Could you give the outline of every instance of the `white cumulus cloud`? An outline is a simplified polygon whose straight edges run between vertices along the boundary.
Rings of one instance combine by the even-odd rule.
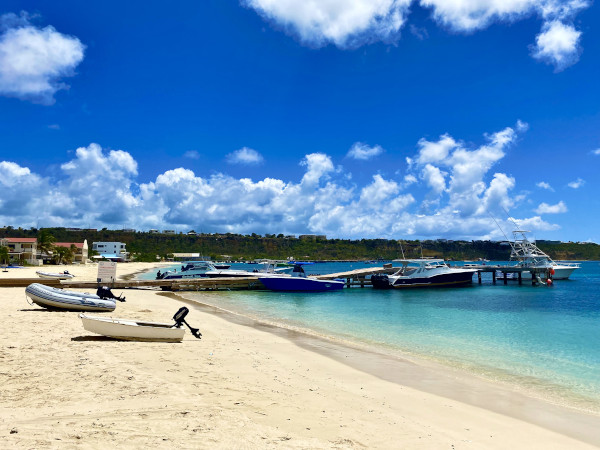
[[[600,155],[600,148],[597,149],[591,152],[595,155]]]
[[[340,47],[350,47],[375,40],[388,40],[396,35],[404,23],[408,8],[412,0],[355,0],[351,1],[343,0],[242,0],[242,2],[256,10],[264,17],[275,22],[310,45],[319,46],[333,43]]]
[[[577,61],[580,51],[580,33],[571,25],[575,17],[581,10],[590,7],[591,1],[584,0],[351,0],[241,0],[242,3],[255,10],[262,16],[309,45],[318,46],[333,44],[341,48],[352,48],[375,41],[392,42],[400,40],[400,31],[410,19],[410,7],[418,5],[431,11],[434,21],[454,32],[469,33],[484,29],[495,23],[511,23],[534,16],[542,20],[542,29],[536,38],[533,56],[555,66],[556,70],[562,70]],[[427,36],[427,32],[411,23],[408,30],[421,39]]]
[[[358,160],[368,160],[375,157],[379,155],[384,151],[382,147],[378,145],[371,147],[364,143],[356,142],[352,146],[347,155],[349,157]]]
[[[559,203],[552,205],[543,202],[536,208],[535,213],[538,214],[553,214],[564,213],[568,211],[566,204],[562,201],[559,201]]]
[[[40,28],[31,25],[25,15],[19,17],[13,14],[7,14],[0,17],[0,95],[10,96],[43,104],[54,104],[54,95],[58,90],[69,88],[62,80],[66,77],[74,75],[74,70],[83,59],[85,47],[78,38],[62,34],[51,26]]]
[[[488,239],[501,237],[487,212],[510,208],[523,199],[512,193],[518,182],[509,175],[490,171],[516,141],[518,130],[508,128],[486,135],[484,144],[469,146],[444,134],[437,143],[441,145],[450,139],[455,143],[446,150],[430,152],[423,140],[416,143],[411,165],[404,166],[407,172],[399,170],[390,178],[377,173],[364,185],[354,185],[347,173],[336,169],[332,157],[324,153],[309,153],[300,162],[303,172],[296,180],[284,180],[272,177],[255,180],[218,173],[204,177],[185,167],[168,169],[151,180],[140,180],[136,161],[128,151],[104,149],[96,143],[81,147],[49,177],[45,177],[14,161],[0,161],[0,223],[24,226],[129,227],[139,229],[159,228],[198,229],[217,232],[302,234],[307,232],[345,238],[423,238]],[[520,218],[531,230],[555,230],[557,225],[541,220],[540,215],[567,209],[562,202],[557,205],[540,205],[535,217]]]
[[[227,163],[233,164],[254,165],[262,163],[264,160],[263,156],[257,151],[248,147],[244,147],[231,153],[226,156]]]
[[[581,32],[577,30],[571,25],[556,20],[545,24],[541,32],[536,38],[536,45],[533,52],[535,58],[553,65],[558,72],[577,62],[579,58],[579,45]]]

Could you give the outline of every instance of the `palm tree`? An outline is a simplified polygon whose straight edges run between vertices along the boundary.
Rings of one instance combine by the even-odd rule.
[[[54,247],[54,252],[53,259],[56,264],[60,264],[63,262],[68,263],[72,262],[74,255],[73,251],[69,248],[65,247]]]
[[[54,250],[54,243],[56,240],[49,230],[45,229],[41,229],[38,235],[38,239],[37,246],[38,249],[42,255],[50,255]]]

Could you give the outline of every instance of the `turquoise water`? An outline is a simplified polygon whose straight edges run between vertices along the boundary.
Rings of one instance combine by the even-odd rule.
[[[585,262],[568,280],[556,281],[552,287],[524,284],[520,286],[515,282],[491,284],[491,275],[480,285],[475,282],[472,287],[461,288],[381,291],[368,288],[354,288],[324,293],[280,293],[265,291],[234,291],[197,294],[185,293],[188,298],[200,298],[202,302],[253,317],[345,340],[369,345],[388,352],[423,357],[491,379],[506,382],[542,396],[575,406],[600,411],[600,262]],[[364,267],[361,263],[324,263],[305,267],[308,273],[330,273]]]

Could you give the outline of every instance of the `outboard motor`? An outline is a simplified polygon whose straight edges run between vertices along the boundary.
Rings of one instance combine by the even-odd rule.
[[[186,307],[181,307],[175,314],[173,317],[175,323],[172,327],[180,328],[184,323],[188,327],[193,336],[199,339],[201,339],[202,334],[199,331],[199,329],[191,327],[185,320],[185,318],[189,312],[189,309]]]
[[[372,287],[375,289],[390,289],[391,287],[388,275],[386,274],[373,274],[370,279],[371,279]]]
[[[96,295],[102,299],[106,300],[107,299],[114,299],[123,302],[125,302],[125,297],[121,296],[118,297],[114,295],[109,287],[105,286],[102,286],[97,289]]]

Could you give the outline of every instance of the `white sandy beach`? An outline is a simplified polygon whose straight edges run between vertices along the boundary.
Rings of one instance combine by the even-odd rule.
[[[236,320],[209,307],[192,309],[187,319],[192,326],[199,327],[204,337],[199,341],[188,333],[181,344],[114,341],[85,332],[76,312],[51,312],[26,302],[23,288],[0,288],[0,432],[4,448],[106,448],[113,445],[122,448],[462,448],[570,448],[595,448],[600,445],[600,417],[555,408],[540,401],[526,401],[521,394],[502,391],[500,396],[493,386],[473,380],[473,391],[480,401],[458,401],[461,395],[468,400],[469,392],[457,395],[451,383],[429,389],[415,389],[373,373],[342,362],[344,348],[328,349],[293,333],[254,325],[252,320]],[[180,306],[190,304],[156,291],[114,289],[128,298],[108,315],[168,322]],[[96,265],[84,266],[62,266],[82,280],[96,280]],[[36,267],[0,272],[0,278],[34,278]],[[152,267],[143,263],[118,264],[118,277]],[[490,398],[502,398],[503,405],[477,406],[490,390]],[[539,417],[543,426],[522,417]],[[456,386],[466,386],[461,379]]]

